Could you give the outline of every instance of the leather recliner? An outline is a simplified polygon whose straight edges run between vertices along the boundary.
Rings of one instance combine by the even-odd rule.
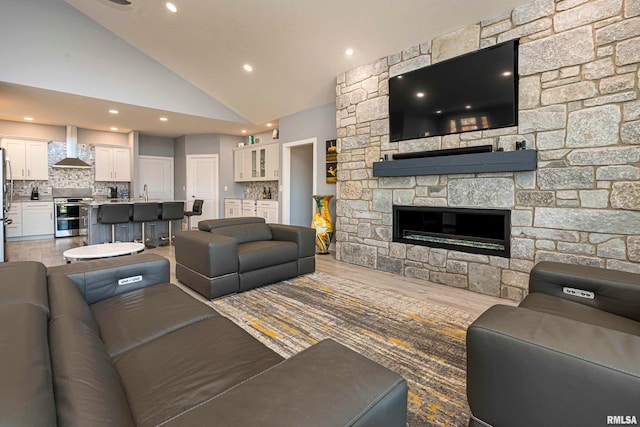
[[[496,427],[505,426],[529,427],[538,426],[599,426],[618,423],[631,424],[640,422],[640,275],[597,268],[542,261],[531,270],[528,295],[518,307],[497,305],[486,311],[467,330],[467,396],[472,415],[469,425],[473,427],[490,426]]]
[[[199,230],[188,231],[177,234],[175,239],[176,279],[208,298],[212,299],[288,279],[315,271],[315,232],[313,228],[279,224],[267,224],[262,217],[239,217],[199,221],[198,226]]]

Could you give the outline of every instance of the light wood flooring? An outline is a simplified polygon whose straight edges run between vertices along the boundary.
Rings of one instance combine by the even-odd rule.
[[[515,305],[515,302],[479,294],[465,290],[405,277],[345,263],[336,260],[334,255],[316,255],[316,270],[382,289],[392,290],[409,297],[451,307],[475,316],[479,315],[492,305],[499,304]],[[82,245],[81,239],[77,237],[68,238],[7,242],[7,253],[10,261],[24,261],[29,260],[41,262],[48,266],[60,265],[66,263],[62,255],[65,250]],[[172,282],[178,284],[175,275],[175,258],[174,247],[164,246],[145,250],[148,253],[156,253],[169,259],[171,266],[171,272]],[[198,294],[188,292],[198,299],[202,299]],[[184,285],[180,287],[190,292]]]

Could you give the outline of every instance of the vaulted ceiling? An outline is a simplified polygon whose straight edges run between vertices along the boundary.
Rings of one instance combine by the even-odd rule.
[[[324,0],[320,1],[294,0],[173,1],[178,10],[171,13],[160,0],[132,0],[132,5],[120,6],[106,0],[65,0],[67,5],[58,10],[72,14],[83,13],[86,25],[93,25],[130,45],[138,55],[146,56],[168,70],[222,107],[204,108],[200,111],[160,102],[139,102],[95,91],[71,91],[68,86],[39,85],[36,78],[20,81],[18,77],[0,84],[0,95],[6,101],[1,104],[0,118],[19,121],[31,102],[46,98],[52,102],[40,103],[38,114],[44,122],[65,121],[64,114],[73,114],[75,124],[82,126],[108,130],[109,122],[99,114],[109,103],[119,102],[122,110],[130,106],[128,118],[122,128],[168,136],[205,132],[239,134],[242,128],[252,133],[264,129],[266,123],[291,114],[335,101],[335,82],[338,74],[454,30],[510,10],[529,0]],[[164,130],[158,130],[155,120],[163,111],[176,113]],[[106,77],[134,82],[135,70],[123,70],[123,74]],[[245,63],[254,67],[251,73],[243,69]],[[354,50],[352,57],[345,54],[347,47]],[[52,105],[57,107],[47,115],[45,110]],[[12,105],[20,106],[19,111],[10,111]],[[100,50],[89,53],[100,58]],[[77,107],[87,101],[87,108]],[[11,0],[31,2],[36,0]],[[9,97],[16,102],[6,102]]]

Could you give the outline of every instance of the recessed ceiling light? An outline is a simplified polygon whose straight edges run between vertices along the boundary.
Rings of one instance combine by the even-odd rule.
[[[426,95],[422,92],[418,92],[417,94],[416,92],[416,96],[419,98],[421,98],[425,96]]]
[[[111,127],[110,129],[113,131],[118,131],[118,128],[116,127]]]
[[[352,48],[348,48],[347,50],[346,48],[345,54],[349,56],[353,56],[354,54],[354,50]]]
[[[167,9],[172,12],[175,13],[177,12],[177,8],[173,3],[169,2],[167,2],[166,5]]]
[[[396,79],[401,79],[404,77],[401,75],[396,77],[398,78]]]
[[[248,72],[252,72],[253,71],[253,67],[252,66],[248,64],[244,64],[243,69],[244,67],[244,70]]]
[[[110,108],[109,113],[114,114],[118,114],[119,112],[119,111],[115,109],[111,109]]]
[[[24,120],[28,121],[32,121],[35,119],[32,117],[24,117]]]
[[[442,114],[443,111],[442,110],[438,110],[437,109],[436,114]]]
[[[507,77],[512,75],[512,72],[510,71],[506,71],[502,73],[502,77],[503,76]]]
[[[272,127],[272,123],[267,123],[266,126],[268,127]]]
[[[160,121],[166,122],[167,120],[168,122],[168,118],[166,117],[160,117]]]
[[[470,105],[466,105],[465,107],[466,109],[470,109],[473,107]]]
[[[247,131],[243,129],[243,130],[240,131],[243,133],[243,134],[247,132]]]

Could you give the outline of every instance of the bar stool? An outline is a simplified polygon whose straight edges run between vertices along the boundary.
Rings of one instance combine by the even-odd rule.
[[[168,237],[169,245],[171,245],[173,236],[172,227],[172,221],[178,220],[182,220],[184,217],[184,202],[163,202],[161,208],[161,215],[160,219],[168,221]]]
[[[116,241],[115,225],[129,222],[129,204],[106,204],[100,206],[99,211],[98,222],[104,224],[111,224],[111,243],[115,243]]]
[[[149,221],[157,221],[158,217],[159,203],[133,203],[133,210],[131,220],[134,222],[141,222],[141,239],[143,244],[147,245],[146,235],[145,230],[145,223]]]
[[[188,230],[191,230],[191,217],[193,216],[197,216],[202,215],[203,200],[199,199],[196,199],[193,204],[192,211],[188,211],[184,212],[184,216],[188,216]]]

